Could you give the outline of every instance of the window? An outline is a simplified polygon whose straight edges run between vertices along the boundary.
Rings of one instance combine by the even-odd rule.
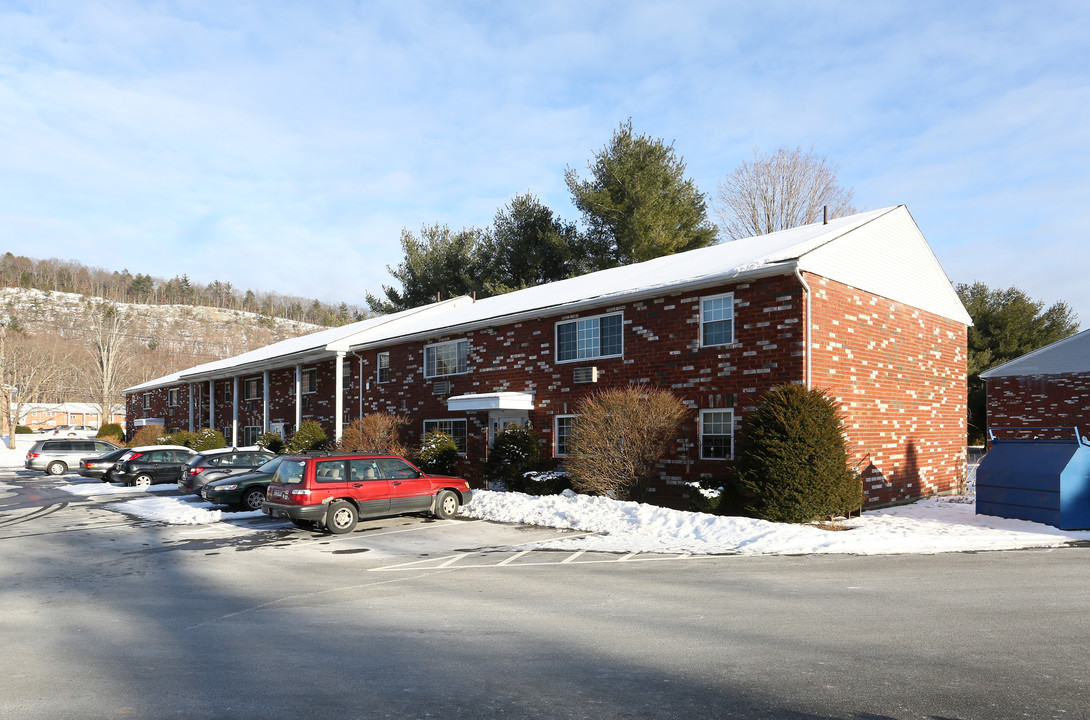
[[[572,415],[557,415],[554,421],[555,426],[554,443],[554,456],[559,457],[568,455],[568,441],[576,416]]]
[[[244,400],[251,400],[260,399],[262,390],[261,385],[261,378],[252,378],[244,380],[243,384],[244,394]]]
[[[377,354],[377,367],[376,378],[378,383],[385,383],[389,382],[390,376],[390,352],[382,352]]]
[[[243,426],[243,446],[251,446],[256,445],[258,440],[263,433],[263,426]]]
[[[556,328],[557,360],[561,362],[606,357],[617,357],[623,354],[622,332],[623,322],[622,313],[614,314],[557,323]]]
[[[468,340],[460,340],[425,346],[424,352],[424,370],[425,378],[439,377],[463,373],[467,372],[467,356]]]
[[[315,480],[319,483],[326,483],[345,482],[348,478],[345,472],[345,461],[341,460],[331,461],[318,461],[315,465]]]
[[[224,386],[224,398],[226,402],[233,402],[233,381],[227,381]]]
[[[168,406],[172,407],[176,407],[180,404],[179,401],[179,389],[175,388],[170,388],[172,389],[168,389]]]
[[[144,410],[150,410],[152,406],[152,398],[151,393],[144,393],[142,399],[142,406]]]
[[[466,454],[467,438],[467,421],[463,419],[459,420],[425,420],[423,426],[425,435],[430,432],[435,431],[443,432],[451,436],[457,445],[460,454]]]
[[[733,293],[706,297],[701,299],[701,346],[709,346],[730,344],[734,343],[733,332]]]
[[[305,394],[316,392],[317,376],[317,370],[314,368],[301,370],[301,391]]]
[[[700,421],[701,459],[731,459],[733,455],[732,441],[733,437],[733,409],[723,410],[700,410]]]

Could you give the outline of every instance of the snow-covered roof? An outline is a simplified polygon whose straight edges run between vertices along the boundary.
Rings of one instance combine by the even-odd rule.
[[[1052,375],[1074,373],[1090,373],[1090,330],[1085,330],[1077,334],[1026,354],[1020,357],[981,373],[981,378],[1020,377],[1038,375]]]
[[[496,323],[614,304],[668,292],[679,292],[766,276],[806,271],[969,325],[970,319],[951,284],[906,207],[902,205],[712,246],[610,269],[479,300],[462,297],[286,340],[237,356],[199,366],[125,390],[131,392],[181,382],[192,382],[322,357],[334,352],[346,352],[415,338],[450,334]]]

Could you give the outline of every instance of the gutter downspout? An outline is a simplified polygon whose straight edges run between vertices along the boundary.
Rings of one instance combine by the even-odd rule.
[[[805,324],[804,331],[804,361],[805,365],[804,382],[806,388],[811,389],[811,324],[812,291],[803,277],[797,264],[794,269],[794,274],[802,286],[805,306],[804,320]]]

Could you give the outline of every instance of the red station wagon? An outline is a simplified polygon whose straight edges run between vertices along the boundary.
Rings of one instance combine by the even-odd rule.
[[[261,506],[262,511],[274,518],[286,518],[299,527],[322,527],[334,534],[351,533],[360,518],[419,512],[428,512],[441,519],[450,519],[473,497],[468,482],[460,478],[426,474],[401,457],[369,453],[340,453],[320,456],[292,456],[284,458],[268,488],[266,501]]]

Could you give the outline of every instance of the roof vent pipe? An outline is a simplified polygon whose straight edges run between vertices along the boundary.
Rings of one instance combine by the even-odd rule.
[[[824,204],[823,209],[823,225],[827,225],[828,223],[828,206]]]

